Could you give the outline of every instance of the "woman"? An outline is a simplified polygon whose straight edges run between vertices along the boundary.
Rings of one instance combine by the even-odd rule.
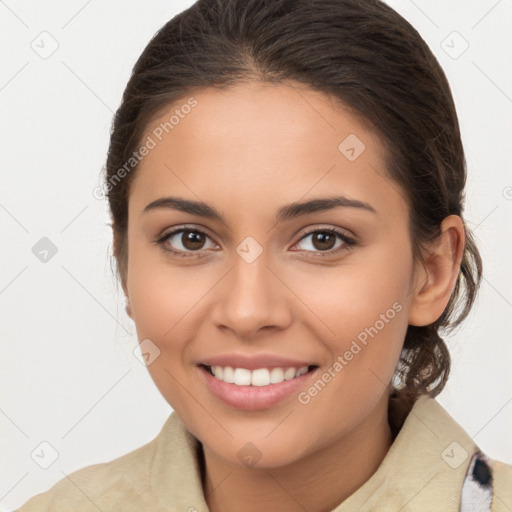
[[[20,511],[47,510],[331,511],[388,510],[498,511],[512,508],[512,467],[489,459],[434,399],[447,381],[451,358],[439,331],[456,327],[470,311],[481,277],[481,258],[463,218],[465,161],[453,99],[443,71],[415,29],[388,6],[376,0],[260,0],[201,0],[166,24],[149,43],[134,68],[113,124],[105,183],[112,216],[115,257],[144,358],[154,382],[174,410],[156,440],[112,462],[84,468],[27,502]]]

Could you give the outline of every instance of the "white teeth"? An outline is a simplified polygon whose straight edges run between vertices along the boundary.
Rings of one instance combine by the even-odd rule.
[[[282,368],[273,368],[270,373],[270,383],[274,384],[277,383],[284,381],[284,372]]]
[[[234,372],[233,368],[229,367],[226,367],[222,369],[221,367],[215,367],[218,368],[222,373],[221,375],[220,373],[218,378],[223,380],[228,383],[233,383],[234,381]]]
[[[286,380],[290,380],[294,378],[296,373],[296,369],[294,368],[288,368],[284,373],[284,379]]]
[[[241,386],[243,385],[246,386],[251,384],[251,371],[247,369],[241,368],[236,368],[234,371],[234,384]]]
[[[216,377],[222,380],[223,378],[223,368],[219,366],[214,366],[216,367],[212,367],[212,371]]]
[[[299,368],[296,373],[295,377],[298,377],[308,372],[308,367],[306,366],[302,366],[304,367]]]
[[[216,366],[212,366],[211,371],[217,379],[228,383],[232,383],[239,386],[267,386],[271,384],[277,384],[286,380],[290,380],[296,377],[306,374],[308,370],[308,366],[304,366],[297,369],[292,367],[288,368],[273,368],[270,370],[266,368],[257,369],[252,371],[244,368],[237,368]]]
[[[264,368],[252,371],[251,380],[251,384],[254,386],[265,386],[270,384],[270,373],[268,369]]]

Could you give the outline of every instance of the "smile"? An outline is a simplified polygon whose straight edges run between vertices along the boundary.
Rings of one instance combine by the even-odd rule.
[[[229,366],[205,366],[205,368],[217,379],[226,383],[234,384],[238,386],[257,386],[259,387],[277,384],[299,377],[305,374],[315,366],[303,366],[299,368],[289,367],[260,368],[252,370],[244,368],[233,368]]]
[[[319,367],[315,365],[303,365],[296,367],[288,367],[256,368],[251,370],[246,368],[240,367],[199,364],[197,368],[206,387],[215,397],[228,406],[248,411],[268,409],[300,393],[315,377]]]

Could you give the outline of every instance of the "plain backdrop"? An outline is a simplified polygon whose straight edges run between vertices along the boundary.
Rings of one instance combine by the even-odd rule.
[[[0,360],[1,397],[0,410],[1,445],[0,510],[11,510],[78,468],[116,458],[146,443],[157,434],[171,410],[150,379],[146,369],[134,355],[137,344],[134,326],[124,311],[125,300],[111,270],[112,241],[106,201],[94,198],[93,190],[99,185],[108,145],[109,127],[133,65],[152,35],[175,14],[191,5],[192,1],[125,2],[120,0],[25,1],[4,0],[0,2],[2,55],[0,85],[2,147],[0,201],[1,244],[0,291],[2,354]],[[480,296],[467,322],[448,340],[454,366],[447,386],[438,400],[489,456],[512,464],[512,343],[512,294],[510,264],[512,249],[512,176],[511,172],[512,108],[512,4],[511,0],[431,1],[395,0],[388,2],[416,27],[441,62],[451,84],[459,116],[468,165],[467,222],[474,230],[486,266]],[[46,263],[37,256],[40,246],[48,250]]]

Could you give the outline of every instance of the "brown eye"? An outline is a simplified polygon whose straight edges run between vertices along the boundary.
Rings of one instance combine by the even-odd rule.
[[[165,235],[156,242],[161,245],[165,251],[181,256],[196,256],[200,255],[203,249],[215,248],[216,244],[211,239],[208,235],[199,229],[185,228],[179,228]]]
[[[326,256],[333,255],[341,251],[346,250],[356,245],[356,241],[344,233],[335,229],[316,229],[303,236],[296,245],[299,249],[310,253],[316,256]]]
[[[312,242],[314,247],[320,250],[328,250],[333,248],[336,242],[336,237],[334,234],[327,232],[317,232],[312,235]]]
[[[181,241],[184,247],[189,250],[196,250],[201,249],[204,244],[206,238],[204,234],[199,232],[190,230],[182,231]]]

